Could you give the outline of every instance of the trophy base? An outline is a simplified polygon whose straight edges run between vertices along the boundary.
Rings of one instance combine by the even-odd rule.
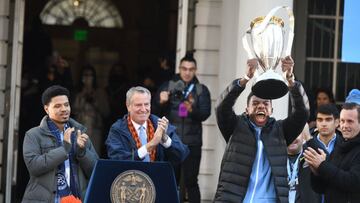
[[[257,82],[252,86],[252,91],[254,94],[256,96],[263,99],[277,99],[282,97],[287,94],[288,90],[288,86],[283,81],[276,79],[265,79]]]

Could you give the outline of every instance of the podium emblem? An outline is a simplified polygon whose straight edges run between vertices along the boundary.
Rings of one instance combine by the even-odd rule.
[[[148,175],[141,171],[137,170],[127,170],[118,175],[114,180],[111,187],[110,194],[112,203],[154,203],[155,201],[156,193],[154,184]]]

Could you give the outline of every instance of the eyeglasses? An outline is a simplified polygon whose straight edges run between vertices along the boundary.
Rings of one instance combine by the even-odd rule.
[[[196,68],[194,67],[187,68],[183,66],[182,66],[179,68],[183,71],[187,71],[194,72],[196,71]]]

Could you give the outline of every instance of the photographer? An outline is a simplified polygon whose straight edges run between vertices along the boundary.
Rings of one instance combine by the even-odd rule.
[[[184,144],[189,145],[190,153],[181,166],[175,166],[175,171],[178,184],[179,185],[180,173],[183,175],[182,180],[183,178],[188,197],[189,203],[200,202],[200,194],[197,177],[199,173],[200,162],[201,158],[202,134],[202,122],[206,120],[210,115],[211,109],[211,100],[208,88],[204,85],[199,83],[198,79],[196,77],[197,66],[196,61],[191,54],[187,54],[184,58],[181,59],[179,67],[179,74],[175,75],[173,79],[163,84],[159,89],[155,97],[154,104],[154,113],[160,116],[166,116],[177,128],[176,130]],[[185,188],[181,188],[182,192]]]

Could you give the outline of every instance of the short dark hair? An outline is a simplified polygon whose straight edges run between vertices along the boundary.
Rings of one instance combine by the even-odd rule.
[[[84,87],[84,83],[82,79],[82,78],[84,75],[85,71],[89,71],[88,70],[92,73],[93,80],[92,82],[92,86],[95,90],[97,87],[97,82],[96,71],[94,67],[95,66],[93,66],[89,64],[85,65],[84,65],[81,70],[80,76],[81,76],[80,82],[79,86],[80,84],[80,89],[81,91]]]
[[[247,106],[249,106],[249,102],[250,102],[252,96],[257,96],[251,91],[248,96],[247,99]],[[272,101],[270,98],[269,100],[272,105]],[[260,97],[259,96],[259,98],[260,98]]]
[[[333,119],[338,119],[339,117],[339,111],[335,104],[329,103],[330,104],[326,104],[319,106],[316,112],[316,117],[318,113],[324,114],[327,115],[331,115],[335,118]]]
[[[55,85],[48,87],[42,94],[42,103],[44,106],[49,104],[52,98],[58,96],[60,96],[64,95],[68,97],[68,99],[70,98],[70,94],[68,89],[59,85]]]
[[[194,66],[197,67],[197,63],[194,57],[193,58],[193,53],[191,52],[187,52],[185,56],[180,60],[180,64],[184,61],[192,62],[196,65]]]
[[[348,110],[357,109],[358,117],[358,123],[360,123],[360,105],[359,105],[355,103],[345,103],[342,105],[342,109]]]
[[[315,99],[317,99],[318,95],[321,93],[325,93],[329,98],[330,103],[335,103],[334,95],[330,89],[325,87],[321,87],[317,89],[315,95],[316,96]]]

